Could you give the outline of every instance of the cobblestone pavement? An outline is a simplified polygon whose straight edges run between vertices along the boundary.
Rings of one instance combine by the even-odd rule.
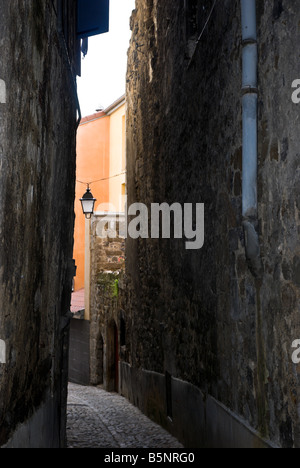
[[[85,387],[69,383],[68,410],[67,432],[68,442],[68,448],[182,448],[183,446],[167,432],[159,426],[150,420],[124,398],[117,394],[108,393],[98,387]]]

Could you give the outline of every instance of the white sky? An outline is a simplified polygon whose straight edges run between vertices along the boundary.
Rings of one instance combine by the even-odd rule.
[[[129,23],[132,10],[135,8],[135,0],[110,0],[110,32],[89,38],[89,48],[87,56],[82,61],[81,77],[77,79],[79,100],[83,117],[94,113],[97,108],[101,106],[106,108],[125,93],[127,57],[127,52],[131,35]]]

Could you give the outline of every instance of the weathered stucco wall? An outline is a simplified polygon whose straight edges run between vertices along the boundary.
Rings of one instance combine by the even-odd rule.
[[[12,437],[10,446],[57,446],[64,443],[67,370],[68,321],[66,315],[69,310],[72,274],[73,215],[75,163],[76,104],[71,74],[68,70],[64,47],[58,32],[58,21],[53,1],[2,0],[0,6],[0,79],[6,83],[6,97],[0,103],[0,338],[6,345],[5,363],[0,363],[0,447]],[[69,19],[69,24],[74,26],[73,12]],[[18,426],[15,440],[13,434]],[[72,43],[70,34],[68,45]]]
[[[137,0],[131,23],[133,34],[129,55],[127,82],[127,143],[128,203],[205,203],[205,245],[200,251],[187,251],[183,240],[128,239],[126,244],[127,306],[127,327],[131,345],[130,363],[134,369],[144,369],[162,374],[166,372],[201,389],[204,395],[210,395],[244,420],[262,436],[283,447],[299,446],[299,423],[297,412],[299,401],[299,369],[292,362],[292,341],[300,338],[299,307],[299,130],[298,126],[299,108],[291,100],[291,84],[300,74],[298,55],[300,10],[296,2],[266,0],[257,2],[259,57],[259,171],[258,179],[259,235],[264,272],[260,278],[254,278],[249,269],[245,257],[241,202],[242,187],[241,40],[240,1],[224,0],[221,7],[217,5],[192,57],[196,39],[200,34],[212,7],[213,1],[177,1]],[[194,20],[186,6],[198,8],[198,25],[195,31]]]

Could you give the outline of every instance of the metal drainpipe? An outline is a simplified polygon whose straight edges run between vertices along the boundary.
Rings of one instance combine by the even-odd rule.
[[[242,203],[243,225],[245,234],[246,254],[251,271],[256,277],[260,276],[262,269],[262,262],[260,256],[260,248],[257,230],[258,224],[257,195],[258,150],[258,91],[257,78],[258,58],[257,39],[256,16],[256,0],[241,0],[242,31],[243,57],[242,83],[243,131],[243,148]]]

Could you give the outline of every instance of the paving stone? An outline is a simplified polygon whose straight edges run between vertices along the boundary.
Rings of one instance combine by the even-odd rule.
[[[68,448],[184,448],[181,444],[165,430],[153,422],[121,396],[115,393],[109,393],[98,387],[85,387],[70,383],[68,397],[68,411],[67,428]]]

